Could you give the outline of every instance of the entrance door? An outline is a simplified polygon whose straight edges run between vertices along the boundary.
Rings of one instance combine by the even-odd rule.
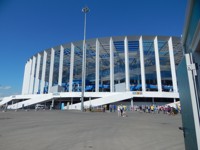
[[[183,130],[184,134],[185,146],[186,150],[195,150],[200,149],[200,128],[199,124],[200,120],[199,115],[199,103],[198,96],[195,79],[196,74],[195,71],[195,65],[192,58],[191,54],[185,54],[185,57],[184,57],[179,65],[177,72],[178,85],[179,89],[180,98],[182,115]]]

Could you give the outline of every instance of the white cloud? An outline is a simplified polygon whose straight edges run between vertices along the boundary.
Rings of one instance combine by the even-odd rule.
[[[14,95],[21,95],[19,93],[15,92],[9,92],[11,91],[8,92],[0,93],[0,99],[4,97],[6,97]]]
[[[0,83],[0,98],[5,97],[6,97],[14,95],[20,95],[21,91],[20,93],[19,89],[16,90],[16,89],[8,85],[1,85]]]
[[[7,90],[11,89],[11,86],[4,86],[0,85],[0,90]]]

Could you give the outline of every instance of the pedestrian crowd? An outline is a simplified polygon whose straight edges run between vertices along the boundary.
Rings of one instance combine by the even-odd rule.
[[[160,105],[162,106],[156,105],[135,105],[132,109],[132,110],[146,113],[151,113],[156,114],[157,112],[157,114],[161,113],[171,115],[177,115],[175,114],[181,113],[181,107],[179,106],[173,107],[169,105]]]
[[[109,107],[106,106],[108,105],[104,105],[102,108],[102,112],[105,112],[107,110],[111,112],[113,112],[117,111],[118,115],[118,116],[127,117],[128,115],[127,116],[127,111],[137,111],[142,113],[143,111],[143,113],[158,114],[162,113],[165,114],[171,115],[175,115],[179,113],[181,113],[181,109],[180,105],[175,105],[175,107],[173,107],[169,105],[154,105],[156,104],[148,105],[134,105],[133,107],[125,105],[119,104],[121,105],[109,105]]]

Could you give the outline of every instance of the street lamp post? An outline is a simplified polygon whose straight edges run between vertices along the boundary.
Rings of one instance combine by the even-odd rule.
[[[88,7],[84,7],[82,10],[82,11],[84,14],[84,36],[83,47],[83,51],[82,66],[82,88],[81,92],[82,90],[81,99],[81,110],[83,113],[84,109],[84,103],[83,105],[84,99],[85,83],[85,78],[86,62],[86,41],[85,43],[86,35],[86,15],[89,11],[89,8]]]

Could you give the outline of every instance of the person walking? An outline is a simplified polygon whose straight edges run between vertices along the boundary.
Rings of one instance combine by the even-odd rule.
[[[120,116],[124,116],[123,115],[124,108],[122,104],[120,106]]]
[[[119,104],[117,108],[118,112],[118,116],[121,116],[121,107],[120,109],[121,106]]]
[[[127,117],[127,112],[126,114],[127,108],[127,106],[125,104],[123,107],[123,117]]]
[[[109,109],[111,113],[112,111],[113,106],[111,105],[109,105]]]
[[[116,105],[113,105],[113,111],[115,112],[116,109]]]

